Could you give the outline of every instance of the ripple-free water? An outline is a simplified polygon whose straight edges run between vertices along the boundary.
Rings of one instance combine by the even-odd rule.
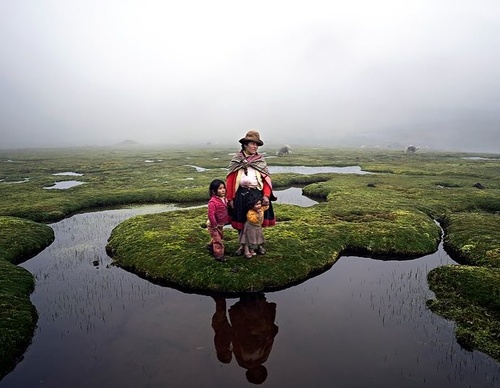
[[[388,260],[384,261],[357,257],[341,257],[330,270],[291,288],[268,294],[257,303],[230,298],[225,301],[233,320],[221,310],[213,321],[223,323],[212,326],[216,305],[212,297],[186,293],[153,284],[112,265],[104,247],[112,229],[132,215],[175,210],[175,206],[147,206],[139,208],[101,211],[76,215],[51,225],[55,232],[55,241],[40,254],[23,264],[36,278],[36,288],[31,298],[40,316],[33,342],[16,368],[0,382],[0,387],[219,387],[245,386],[251,380],[270,387],[453,387],[496,387],[500,385],[500,364],[481,353],[465,351],[456,343],[452,324],[426,309],[425,300],[432,297],[425,276],[432,268],[452,262],[441,247],[432,255],[407,261]],[[244,316],[247,330],[257,333],[246,347],[238,314]],[[251,363],[261,364],[256,378],[237,362],[249,368]],[[218,331],[217,350],[226,357],[226,363],[219,361],[214,341],[214,328]]]

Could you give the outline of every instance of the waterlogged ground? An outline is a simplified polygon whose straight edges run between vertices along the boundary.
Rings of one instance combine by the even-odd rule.
[[[170,288],[158,286],[112,265],[103,248],[113,228],[131,215],[176,210],[174,206],[155,206],[80,214],[51,225],[57,234],[54,243],[37,256],[23,264],[37,279],[32,299],[40,315],[37,331],[23,361],[0,382],[0,387],[57,387],[122,386],[217,387],[244,386],[251,379],[259,378],[263,386],[285,387],[363,387],[374,386],[407,387],[497,387],[500,383],[500,364],[480,353],[464,351],[455,341],[452,323],[430,312],[424,302],[432,297],[425,277],[431,269],[451,262],[441,246],[435,254],[408,261],[382,260],[354,257],[341,257],[330,270],[303,283],[282,291],[267,294],[259,303],[239,302],[237,298],[226,299],[227,309],[232,309],[236,333],[236,310],[254,318],[264,310],[276,312],[263,319],[247,320],[270,329],[261,349],[267,357],[257,377],[249,374],[237,362],[239,338],[233,337],[233,352],[225,353],[227,364],[219,361],[217,353],[228,338],[223,336],[219,324],[216,350],[212,320],[217,305],[212,297],[184,293]],[[294,198],[293,191],[278,192],[279,199]],[[302,206],[311,206],[307,199]]]

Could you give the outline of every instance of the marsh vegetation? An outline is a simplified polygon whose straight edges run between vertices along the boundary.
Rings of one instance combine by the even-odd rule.
[[[432,310],[456,322],[456,333],[461,347],[483,351],[499,361],[500,309],[498,303],[500,292],[499,269],[500,255],[498,221],[500,206],[500,159],[495,155],[478,155],[420,151],[412,156],[389,150],[357,150],[301,149],[294,147],[294,152],[284,157],[267,159],[271,166],[357,166],[371,175],[326,173],[310,174],[280,172],[272,175],[276,189],[298,185],[308,197],[325,200],[314,206],[302,207],[286,204],[277,204],[278,225],[266,231],[268,254],[250,262],[235,256],[223,264],[210,260],[204,250],[207,238],[204,228],[205,210],[201,207],[134,217],[124,221],[113,230],[108,245],[115,263],[156,283],[172,285],[186,291],[201,293],[219,293],[226,296],[251,291],[272,291],[302,282],[334,265],[342,254],[409,260],[436,252],[440,239],[440,230],[435,219],[444,227],[444,247],[460,265],[443,265],[431,270],[428,282],[436,297],[427,303]],[[4,236],[0,251],[2,309],[0,313],[0,349],[6,349],[2,359],[2,375],[10,370],[29,342],[36,322],[36,314],[29,300],[34,278],[16,264],[52,243],[52,230],[42,223],[59,221],[82,210],[148,203],[203,204],[207,199],[207,188],[210,180],[224,176],[231,150],[208,147],[204,149],[93,149],[9,151],[0,151],[0,193],[0,233]],[[84,184],[62,190],[43,190],[61,179],[62,172],[74,172]],[[9,303],[19,310],[16,327],[25,326],[24,333],[3,329],[12,323],[10,314],[5,314],[4,303]],[[237,248],[236,234],[228,229],[227,244],[229,250]]]

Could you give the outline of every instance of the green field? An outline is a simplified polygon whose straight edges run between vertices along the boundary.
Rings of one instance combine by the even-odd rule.
[[[134,217],[119,225],[113,232],[107,248],[117,264],[152,280],[199,292],[236,293],[279,289],[304,280],[332,266],[341,254],[352,254],[412,258],[435,252],[440,239],[440,230],[435,220],[443,226],[445,250],[461,265],[440,267],[428,274],[429,284],[437,297],[427,303],[433,311],[455,321],[457,338],[462,346],[482,351],[500,361],[500,232],[498,227],[500,210],[500,155],[420,151],[410,155],[390,149],[360,149],[294,148],[290,156],[274,157],[277,149],[263,147],[261,151],[267,151],[269,165],[316,166],[358,166],[374,175],[341,174],[274,174],[273,181],[276,189],[300,185],[306,195],[327,200],[309,208],[275,203],[278,225],[265,231],[267,254],[253,261],[231,256],[225,264],[209,260],[205,248],[209,233],[204,229],[206,210],[201,208]],[[0,377],[8,373],[22,355],[33,335],[37,314],[28,298],[35,282],[28,272],[15,265],[49,245],[55,236],[46,224],[84,210],[144,203],[204,204],[208,199],[208,185],[213,178],[224,178],[231,154],[238,149],[208,147],[195,149],[163,148],[90,148],[0,151]],[[48,190],[56,181],[81,181],[85,184],[63,190]],[[237,248],[237,235],[232,229],[226,232],[226,245],[230,251]],[[52,175],[65,172],[78,173],[82,176]]]

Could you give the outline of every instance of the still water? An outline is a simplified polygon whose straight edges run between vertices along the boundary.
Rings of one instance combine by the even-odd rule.
[[[34,258],[21,265],[36,277],[36,288],[31,298],[39,313],[38,328],[22,362],[0,382],[0,387],[233,387],[259,384],[270,387],[448,387],[500,387],[500,364],[483,354],[462,350],[454,338],[453,324],[430,312],[424,302],[433,296],[427,286],[426,275],[432,268],[452,262],[440,246],[436,253],[412,261],[378,260],[356,257],[342,257],[330,270],[291,288],[246,299],[232,298],[216,300],[212,297],[186,293],[153,284],[112,265],[104,247],[113,227],[133,215],[174,210],[178,208],[166,205],[79,214],[51,225],[57,235],[54,243]],[[276,193],[279,198],[293,197],[301,189],[291,189]],[[311,205],[309,198],[303,206]]]

